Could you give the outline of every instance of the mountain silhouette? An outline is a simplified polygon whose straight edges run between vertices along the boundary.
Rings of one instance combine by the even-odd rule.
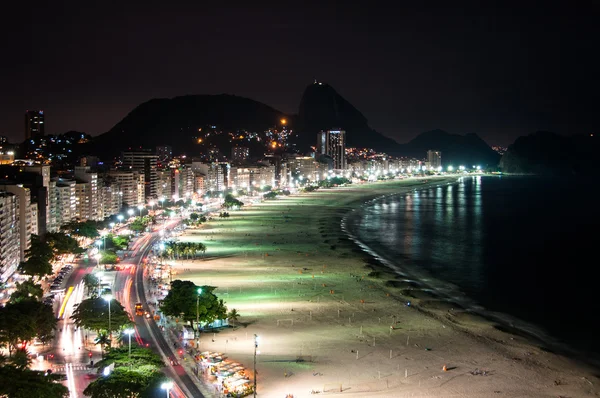
[[[501,171],[509,173],[528,173],[544,175],[597,175],[600,167],[597,160],[597,156],[600,149],[600,144],[598,138],[592,135],[582,135],[564,136],[549,132],[540,131],[517,139],[507,150],[500,162]]]
[[[316,134],[321,130],[340,129],[346,131],[346,146],[371,148],[378,151],[396,155],[399,144],[394,140],[385,136],[369,127],[366,117],[344,98],[336,92],[334,88],[327,84],[316,81],[306,87],[301,99],[297,121],[300,138],[300,145],[316,146]]]
[[[215,125],[215,130],[230,131],[246,130],[251,131],[264,131],[278,124],[280,118],[290,118],[283,113],[262,103],[247,98],[225,94],[219,95],[189,95],[166,99],[153,99],[139,105],[109,131],[95,138],[94,142],[95,150],[100,154],[113,156],[118,155],[120,151],[130,147],[141,147],[153,149],[159,145],[170,145],[175,153],[195,154],[194,145],[199,129],[205,129]]]
[[[470,133],[465,135],[451,134],[443,130],[437,129],[420,134],[408,143],[400,145],[399,151],[404,156],[416,158],[425,158],[428,150],[438,150],[442,152],[442,163],[444,167],[451,165],[455,167],[462,165],[469,168],[473,166],[490,167],[496,167],[500,159],[500,155],[489,147],[477,134]]]

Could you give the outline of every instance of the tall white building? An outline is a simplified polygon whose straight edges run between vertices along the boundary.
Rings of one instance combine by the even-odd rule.
[[[315,182],[323,179],[322,174],[325,170],[325,165],[318,162],[312,157],[308,156],[296,156],[288,159],[287,165],[287,169],[291,175],[291,178],[297,179],[300,178],[306,179]]]
[[[144,175],[145,191],[145,198],[149,199],[153,198],[157,198],[157,189],[158,181],[157,170],[158,156],[150,150],[138,149],[140,150],[135,150],[127,151],[122,153],[123,166],[126,171],[136,171]]]
[[[113,180],[109,178],[103,178],[99,180],[100,204],[100,217],[103,219],[112,215],[118,214],[122,206],[122,199],[123,195],[118,184]]]
[[[130,206],[133,206],[144,203],[144,176],[142,173],[127,171],[108,171],[107,177],[117,184],[120,188],[120,192],[122,193],[122,202]]]
[[[241,189],[256,188],[264,186],[269,186],[274,187],[276,182],[275,179],[275,166],[271,165],[256,165],[254,166],[240,167],[232,166],[230,170],[230,183],[229,188]]]
[[[428,150],[427,153],[427,157],[429,165],[430,168],[436,170],[442,167],[442,155],[441,151],[433,150]]]
[[[341,130],[328,130],[326,131],[322,131],[317,134],[317,150],[321,155],[325,155],[329,157],[333,160],[333,169],[338,170],[346,170],[346,146],[345,131]]]
[[[102,214],[101,216],[100,196],[98,188],[98,174],[90,171],[90,167],[85,167],[79,166],[75,168],[74,176],[77,180],[76,190],[77,198],[77,215],[79,219],[83,221],[88,220],[94,220],[99,221],[103,219]]]
[[[217,192],[226,190],[229,178],[229,169],[230,171],[229,163],[223,162],[214,162],[210,163],[192,162],[192,170],[196,176],[199,174],[205,175],[204,183],[206,191],[210,191]]]
[[[0,282],[6,282],[9,277],[16,271],[21,258],[20,254],[21,250],[19,224],[19,199],[15,194],[8,192],[0,192]]]
[[[77,202],[76,181],[59,178],[55,178],[51,180],[49,193],[50,199],[50,223],[47,229],[51,232],[55,232],[59,231],[61,226],[73,221],[77,218]]]
[[[14,194],[17,198],[19,207],[18,219],[20,242],[20,261],[25,261],[25,251],[29,249],[31,245],[31,234],[38,234],[37,222],[37,204],[31,202],[31,196],[30,189],[25,187],[21,184],[14,185],[0,185],[0,190]]]

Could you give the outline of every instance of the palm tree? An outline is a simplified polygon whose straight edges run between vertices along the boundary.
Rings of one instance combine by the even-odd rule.
[[[97,290],[100,286],[100,282],[96,276],[92,274],[86,274],[83,279],[84,285],[87,291],[87,293],[93,297],[97,297]]]
[[[233,327],[235,327],[235,322],[239,319],[240,315],[236,309],[232,309],[227,316],[230,321],[231,319]]]
[[[109,336],[107,332],[104,331],[99,333],[94,341],[94,342],[97,346],[99,344],[101,347],[102,360],[104,357],[104,349],[105,345],[110,347],[111,342]]]

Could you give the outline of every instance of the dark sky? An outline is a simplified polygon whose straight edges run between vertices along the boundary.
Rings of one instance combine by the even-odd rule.
[[[593,1],[537,2],[410,2],[348,1],[294,2],[226,1],[198,2],[148,1],[134,5],[105,1],[93,7],[82,2],[17,2],[0,12],[0,133],[21,141],[23,134],[23,114],[26,109],[44,109],[48,134],[76,130],[97,134],[107,131],[139,103],[155,97],[171,97],[180,95],[231,93],[256,99],[287,113],[296,113],[303,90],[315,77],[330,84],[368,118],[372,127],[403,143],[423,131],[439,128],[455,133],[476,132],[490,144],[510,144],[517,136],[544,129],[565,134],[593,132],[597,128],[600,85],[599,28],[600,6]]]

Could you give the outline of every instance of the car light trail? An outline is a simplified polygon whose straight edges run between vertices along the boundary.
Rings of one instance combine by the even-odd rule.
[[[69,287],[62,304],[59,313],[58,318],[61,319],[63,315],[68,301],[72,293],[74,288],[72,287],[73,286]]]

